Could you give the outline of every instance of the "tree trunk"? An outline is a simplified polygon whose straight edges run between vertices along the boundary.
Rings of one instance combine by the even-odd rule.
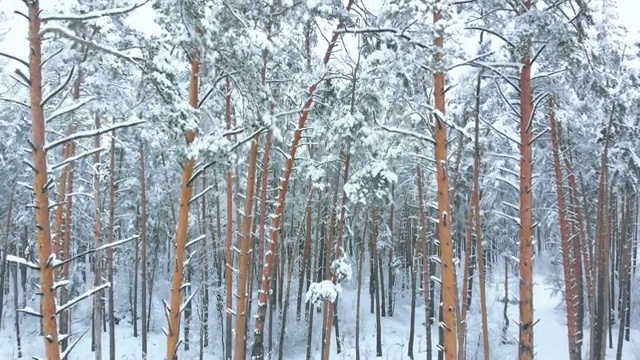
[[[232,291],[233,281],[233,269],[234,259],[232,247],[233,241],[233,171],[231,166],[227,172],[226,206],[227,214],[225,252],[225,344],[225,359],[228,360],[232,359],[232,341],[233,343],[232,328],[233,290]],[[231,82],[229,76],[226,76],[226,83],[225,115],[228,132],[232,127],[231,111]]]
[[[608,153],[609,139],[615,108],[612,106],[611,112],[606,131],[605,136],[603,152],[601,158],[601,164],[597,205],[596,225],[596,248],[597,258],[595,271],[596,277],[595,291],[596,297],[594,300],[596,305],[594,320],[591,325],[591,331],[590,354],[592,360],[604,360],[606,349],[606,339],[609,316],[608,315],[608,295],[609,290],[607,282],[608,261],[609,257],[609,242],[606,215],[606,210],[608,203]]]
[[[375,290],[376,326],[376,357],[382,357],[382,339],[381,318],[380,307],[379,288],[378,279],[376,279]],[[378,266],[379,266],[377,262],[378,254],[377,246],[378,226],[378,219],[376,210],[374,204],[371,207],[371,216],[373,224],[372,230],[371,247],[370,255],[373,259],[374,265],[374,271],[375,273]]]
[[[519,360],[532,360],[534,356],[534,341],[533,270],[534,247],[533,242],[533,219],[532,156],[532,128],[533,116],[531,74],[531,66],[530,43],[526,48],[521,60],[522,67],[520,74],[520,153],[521,158],[520,171],[520,204],[519,208],[520,228],[520,255],[519,262],[520,276],[519,299],[519,315],[520,320],[519,329]],[[529,11],[531,7],[531,0],[524,0],[525,11]]]
[[[46,143],[45,126],[45,121],[42,102],[42,76],[41,67],[42,59],[40,31],[40,8],[38,0],[27,2],[28,9],[30,54],[29,58],[30,104],[32,116],[32,136],[31,140],[34,172],[34,184],[37,238],[39,252],[41,301],[41,309],[44,338],[45,353],[48,360],[60,360],[60,355],[58,331],[56,312],[56,300],[54,284],[54,270],[48,259],[52,254],[52,244],[50,222],[47,155],[45,148]]]
[[[188,158],[184,162],[180,196],[180,209],[178,219],[176,235],[176,251],[172,278],[171,293],[171,299],[168,318],[166,360],[177,360],[177,353],[179,344],[182,300],[183,296],[182,291],[183,287],[185,254],[188,235],[190,203],[193,192],[193,185],[190,181],[193,175],[195,164],[195,158]],[[197,108],[198,104],[198,98],[200,70],[200,55],[199,50],[194,50],[192,57],[189,92],[189,103],[193,108]],[[188,131],[186,135],[187,144],[191,144],[196,139],[196,133],[192,131]],[[196,28],[198,34],[200,30]]]
[[[94,247],[98,249],[102,244],[101,234],[102,230],[102,208],[101,191],[100,152],[95,152],[93,165],[94,167],[93,181],[94,195],[94,215],[95,219],[94,230]],[[95,360],[102,360],[102,325],[103,301],[102,296],[94,296],[93,301],[92,338],[92,349],[95,354]],[[94,253],[94,286],[99,286],[101,281],[102,273],[102,255],[99,253]],[[94,136],[94,148],[101,148],[100,135]],[[95,118],[95,128],[100,129],[100,115],[96,113]]]
[[[107,248],[107,271],[108,281],[111,285],[108,290],[109,318],[109,338],[110,360],[116,360],[115,327],[115,304],[113,284],[113,257],[114,251],[113,247]],[[115,216],[115,179],[116,175],[115,170],[115,131],[111,135],[110,163],[109,200],[109,219],[107,239],[107,243],[112,243],[114,240]]]
[[[420,239],[422,256],[423,293],[425,306],[425,327],[426,333],[425,337],[426,343],[426,358],[430,360],[432,359],[432,351],[431,328],[432,319],[430,315],[430,309],[432,305],[430,294],[431,282],[430,263],[431,256],[427,239],[427,224],[424,203],[423,176],[420,165],[416,165],[416,178],[418,193],[419,230],[418,233]]]
[[[7,275],[7,263],[6,258],[9,253],[10,239],[12,232],[12,225],[13,217],[12,219],[15,190],[15,181],[12,186],[8,205],[6,230],[4,242],[3,246],[0,252],[0,323],[0,329],[2,329],[2,322],[4,306],[4,298]],[[17,303],[17,291],[15,291],[16,301]],[[19,268],[16,265],[16,274]],[[18,308],[16,303],[15,309]]]
[[[141,197],[141,210],[140,214],[141,218],[140,227],[141,255],[141,309],[142,343],[142,359],[145,360],[147,359],[148,344],[147,343],[148,336],[147,319],[147,275],[147,252],[146,231],[147,219],[146,196],[146,190],[145,157],[144,146],[141,142],[139,149],[140,155],[140,163],[141,171],[140,175]]]
[[[487,313],[486,289],[485,278],[486,271],[484,263],[484,256],[482,238],[482,231],[480,215],[480,185],[479,181],[481,160],[480,157],[479,131],[480,103],[480,96],[482,75],[482,71],[478,76],[476,90],[475,111],[474,152],[474,167],[473,182],[472,207],[475,217],[476,253],[476,259],[478,268],[479,288],[481,307],[481,315],[483,342],[483,348],[484,360],[490,360],[489,335]]]
[[[435,45],[438,51],[434,57],[434,62],[437,70],[434,74],[435,109],[439,112],[435,115],[435,156],[437,172],[438,206],[438,227],[443,290],[442,295],[443,316],[444,344],[444,352],[446,360],[457,360],[457,323],[456,319],[457,297],[456,278],[451,231],[451,223],[447,166],[447,141],[446,124],[442,118],[445,114],[445,75],[442,69],[442,53],[440,52],[443,47],[443,33],[439,32],[435,41]],[[433,13],[433,21],[436,25],[442,17],[436,1],[436,8]]]
[[[235,337],[235,351],[234,360],[245,360],[246,342],[246,324],[248,295],[252,290],[247,288],[249,272],[250,251],[252,239],[251,231],[253,215],[253,202],[255,194],[257,161],[259,144],[259,135],[255,135],[251,142],[251,147],[249,155],[247,175],[247,187],[245,196],[244,215],[242,226],[242,239],[240,244],[238,272],[239,276],[237,295]]]
[[[272,221],[271,240],[269,244],[269,250],[262,276],[258,302],[258,312],[256,320],[256,325],[254,342],[252,350],[252,357],[256,360],[262,360],[264,356],[263,334],[268,298],[270,291],[272,273],[279,241],[279,230],[281,225],[288,188],[296,156],[297,149],[309,115],[309,111],[304,111],[300,116],[291,146],[290,152],[285,161],[283,177],[278,193],[275,212]],[[328,47],[323,60],[323,65],[327,64],[339,37],[339,33],[334,33]],[[314,95],[317,88],[318,84],[314,84],[309,87],[308,93],[310,98],[305,102],[304,109],[310,109],[314,103]],[[351,8],[354,1],[350,0],[346,7],[347,13]],[[339,21],[338,29],[342,27],[344,23],[344,18]]]
[[[364,256],[364,244],[367,234],[367,226],[368,222],[365,217],[363,233],[361,238],[358,244],[358,252],[357,269],[358,273],[357,277],[356,310],[355,338],[355,356],[356,360],[360,360],[360,312],[362,281],[363,260]]]

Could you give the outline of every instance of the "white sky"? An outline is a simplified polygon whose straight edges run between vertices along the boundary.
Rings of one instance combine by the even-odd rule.
[[[620,19],[630,32],[634,39],[638,37],[640,30],[640,19],[638,16],[640,12],[640,0],[617,0]]]

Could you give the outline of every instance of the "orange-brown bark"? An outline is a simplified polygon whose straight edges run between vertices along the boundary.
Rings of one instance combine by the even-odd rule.
[[[533,223],[532,154],[532,128],[533,102],[531,79],[531,62],[530,47],[521,58],[520,87],[520,105],[521,109],[520,128],[520,154],[521,158],[520,169],[520,203],[519,207],[520,229],[520,251],[519,262],[520,276],[519,299],[519,316],[520,320],[519,337],[519,360],[532,360],[534,356],[533,277],[533,260],[534,256],[533,233]],[[524,0],[525,11],[529,11],[531,7],[531,0]]]
[[[290,150],[289,156],[286,157],[282,181],[278,191],[278,195],[274,215],[272,222],[271,237],[263,271],[260,290],[258,300],[258,312],[256,320],[255,336],[252,351],[252,357],[256,360],[262,360],[264,357],[264,350],[263,337],[268,298],[270,291],[272,273],[275,262],[278,249],[280,231],[286,198],[298,146],[308,118],[309,112],[314,103],[314,94],[319,84],[312,84],[308,90],[308,99],[305,103],[296,128]],[[328,47],[323,60],[325,65],[327,64],[339,37],[339,33],[334,33]],[[349,11],[355,0],[349,0],[345,10]],[[341,19],[338,28],[344,27],[344,21],[345,20]]]
[[[45,127],[45,122],[42,104],[42,79],[41,64],[42,60],[41,41],[39,34],[40,30],[40,8],[38,0],[28,1],[30,57],[29,55],[30,103],[32,118],[32,147],[33,165],[35,169],[34,180],[34,186],[38,251],[38,258],[40,266],[40,273],[42,328],[44,336],[45,352],[47,360],[60,360],[59,339],[56,312],[56,299],[54,285],[54,270],[49,258],[53,253],[50,222],[48,179]]]
[[[193,193],[193,186],[190,181],[194,171],[195,163],[195,158],[187,158],[184,164],[180,196],[180,204],[177,227],[176,238],[176,252],[172,279],[170,309],[169,310],[169,322],[167,332],[167,339],[166,360],[177,360],[177,353],[179,341],[180,325],[181,322],[182,288],[184,277],[184,267],[189,221],[190,203]],[[197,108],[199,99],[200,55],[198,50],[193,52],[190,76],[189,99],[189,103],[193,108]],[[186,135],[187,144],[189,145],[195,140],[196,134],[194,131],[188,131]]]
[[[441,118],[445,113],[445,75],[442,68],[443,34],[439,33],[435,40],[435,46],[437,50],[434,60],[436,69],[434,73],[434,86],[435,108],[439,112],[435,116],[435,153],[437,184],[438,193],[437,195],[439,216],[438,217],[438,228],[442,274],[442,298],[444,342],[444,360],[457,360],[457,322],[456,318],[457,302],[456,269],[455,269],[451,231],[451,223],[447,165],[447,131],[445,121]],[[443,18],[437,5],[433,13],[433,21],[436,25]]]
[[[225,314],[225,359],[230,360],[232,357],[232,323],[233,293],[232,289],[233,279],[233,253],[232,249],[233,235],[233,171],[231,166],[227,172],[226,183],[227,181],[226,201],[227,219],[226,230],[225,253],[225,305],[226,309]],[[230,130],[232,125],[231,112],[231,82],[228,75],[226,81],[225,116],[227,126],[227,130]]]
[[[239,262],[239,266],[238,271],[239,275],[238,288],[238,296],[236,308],[236,318],[235,335],[236,333],[234,359],[239,360],[245,360],[245,354],[246,332],[247,304],[248,294],[251,289],[247,289],[251,243],[252,239],[251,231],[253,214],[253,202],[255,193],[257,160],[259,144],[259,134],[252,139],[251,144],[247,174],[247,187],[245,195],[244,214],[242,225],[242,237],[240,245]]]
[[[572,259],[570,232],[569,225],[567,219],[567,211],[565,201],[565,195],[563,187],[563,178],[560,155],[559,143],[557,126],[555,116],[553,99],[548,102],[549,114],[549,119],[551,132],[552,150],[554,163],[558,211],[561,240],[561,248],[563,263],[563,273],[565,289],[566,314],[567,318],[567,332],[569,348],[569,358],[578,360],[581,358],[577,340],[577,312],[575,300],[580,295],[575,293],[576,286],[574,286],[576,281],[572,266],[575,259]]]

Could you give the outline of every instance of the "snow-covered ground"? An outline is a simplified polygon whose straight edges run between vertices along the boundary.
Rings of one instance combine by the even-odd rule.
[[[539,276],[536,281],[534,306],[536,318],[540,319],[535,328],[536,358],[544,360],[568,359],[565,317],[561,296],[554,294],[553,286]],[[396,292],[395,316],[382,318],[383,359],[394,360],[407,359],[410,307],[410,290]],[[496,275],[487,289],[489,328],[491,339],[491,359],[517,359],[517,346],[500,344],[503,321],[503,303],[499,300],[503,295],[503,283]],[[343,284],[339,302],[340,333],[342,340],[342,354],[335,354],[335,339],[332,335],[332,359],[355,359],[355,334],[356,294],[355,278]],[[361,305],[361,359],[375,359],[375,315],[369,313],[368,279],[364,278]],[[295,322],[295,301],[292,301],[286,335],[285,359],[304,359],[306,351],[306,326],[303,320]],[[124,320],[116,327],[117,359],[141,359],[141,337],[133,337],[133,331],[128,321]],[[468,322],[468,360],[482,359],[478,293],[474,293],[473,304]],[[22,357],[43,356],[42,340],[38,335],[37,325],[33,319],[24,319],[22,327]],[[0,334],[0,359],[18,359],[12,316],[7,316]],[[420,295],[416,301],[416,335],[414,343],[414,358],[423,359],[426,351],[423,300]],[[216,313],[212,313],[211,343],[204,353],[204,359],[221,359],[222,347]],[[158,326],[153,326],[149,338],[149,359],[163,359],[165,352],[165,338]],[[625,342],[623,360],[640,360],[640,334],[637,329],[632,332],[631,342]],[[91,353],[91,337],[87,333],[70,356],[68,360],[87,360]],[[321,315],[315,314],[313,340],[313,359],[320,359]],[[197,332],[192,330],[190,352],[181,352],[181,359],[199,359],[199,346]],[[517,304],[509,304],[509,315],[511,322],[508,332],[513,340],[517,335],[517,326],[514,321],[518,318]],[[108,358],[108,334],[103,333],[103,354]],[[614,349],[608,351],[608,358],[615,359],[615,347],[618,331],[614,329]],[[436,358],[437,330],[434,326],[433,330],[434,358]],[[516,277],[510,277],[510,290],[517,292]],[[274,327],[274,342],[278,342],[279,318]],[[89,328],[91,323],[76,324],[74,329]],[[277,348],[273,358],[277,358]]]

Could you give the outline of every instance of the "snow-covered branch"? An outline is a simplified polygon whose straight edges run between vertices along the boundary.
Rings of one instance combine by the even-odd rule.
[[[115,247],[135,239],[139,238],[139,235],[134,235],[134,236],[121,240],[116,241],[111,243],[105,244],[97,248],[88,250],[78,254],[68,259],[61,261],[57,261],[53,267],[58,267],[63,265],[76,259],[95,252],[105,250],[110,248]]]
[[[56,306],[56,315],[57,315],[66,310],[70,308],[79,302],[102,290],[111,286],[110,282],[106,282],[106,283],[91,289],[80,295],[72,299],[65,304],[61,306]]]
[[[48,151],[56,147],[69,141],[76,140],[81,138],[92,137],[100,135],[121,128],[134,126],[146,122],[143,120],[133,120],[130,121],[119,123],[114,124],[105,128],[93,130],[83,131],[75,133],[65,138],[60,139],[46,145],[45,147],[45,151]]]
[[[95,97],[91,96],[76,102],[73,104],[67,107],[56,110],[56,111],[46,118],[45,122],[47,123],[59,117],[76,110],[87,104],[95,99]]]
[[[128,61],[139,67],[138,61],[139,59],[133,57],[116,49],[111,48],[107,46],[98,44],[88,40],[86,40],[75,35],[68,30],[61,27],[53,26],[49,26],[42,29],[39,33],[40,37],[48,33],[54,33],[71,40],[89,47],[109,54],[123,59]]]
[[[36,270],[40,270],[40,266],[37,264],[33,262],[31,262],[24,258],[8,254],[6,257],[6,261],[8,262],[26,266],[27,267]]]
[[[82,21],[91,20],[103,17],[107,17],[125,14],[130,12],[136,9],[141,7],[150,2],[150,0],[144,0],[143,2],[131,5],[131,6],[119,8],[96,11],[91,12],[84,14],[58,14],[46,15],[40,18],[42,22],[53,21]]]
[[[101,147],[98,148],[95,148],[72,157],[70,157],[66,159],[60,163],[56,164],[51,167],[51,170],[56,170],[65,166],[70,163],[83,158],[104,150],[107,148]]]

